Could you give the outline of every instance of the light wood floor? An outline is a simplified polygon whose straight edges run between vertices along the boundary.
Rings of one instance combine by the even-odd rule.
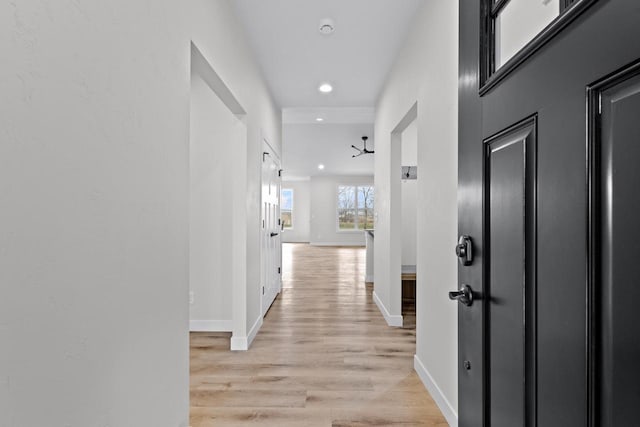
[[[411,328],[389,328],[372,300],[372,286],[364,283],[364,250],[360,248],[337,248],[317,247],[301,244],[285,244],[283,250],[283,291],[268,313],[263,326],[248,352],[229,352],[229,335],[217,333],[192,333],[191,341],[191,425],[195,427],[226,426],[380,426],[447,426],[445,420],[413,370],[413,356],[415,352],[415,330]]]

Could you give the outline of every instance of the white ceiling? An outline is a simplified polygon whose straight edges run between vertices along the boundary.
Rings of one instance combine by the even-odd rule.
[[[322,118],[321,122],[326,124],[331,123],[350,124],[357,123],[375,123],[375,111],[374,107],[354,108],[325,107],[321,108],[307,107],[309,108],[286,108],[282,109],[282,123],[284,124],[318,123],[318,118]]]
[[[344,175],[374,175],[374,155],[365,155],[355,158],[350,157],[357,151],[351,148],[352,144],[361,147],[362,143],[361,137],[365,135],[370,137],[366,147],[372,149],[375,145],[373,140],[373,124],[340,124],[330,123],[328,124],[284,124],[283,129],[283,179],[288,180],[304,179],[313,176]],[[325,170],[318,170],[319,164],[325,164]]]
[[[240,20],[246,31],[264,74],[277,102],[283,107],[373,107],[395,57],[406,36],[412,17],[423,0],[234,0],[233,2]],[[331,17],[335,24],[335,32],[327,37],[319,32],[320,20]],[[317,89],[320,83],[329,81],[335,89],[332,94],[320,94]]]

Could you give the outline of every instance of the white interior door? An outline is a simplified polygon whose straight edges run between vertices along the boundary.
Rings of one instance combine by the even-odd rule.
[[[263,315],[265,315],[281,289],[281,236],[280,203],[281,180],[280,175],[280,161],[269,145],[265,141],[263,145],[262,168],[262,205],[261,209],[262,215],[261,251],[262,307]]]

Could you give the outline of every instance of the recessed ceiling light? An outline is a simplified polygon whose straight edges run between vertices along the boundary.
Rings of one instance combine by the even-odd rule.
[[[327,83],[322,83],[318,88],[319,91],[323,93],[329,93],[333,91],[333,88],[331,84]]]
[[[323,164],[319,164],[318,167],[319,170],[324,170],[325,166]]]
[[[319,117],[318,116],[315,120],[318,122],[323,122],[324,120],[323,118]]]
[[[319,32],[324,35],[328,35],[332,34],[335,30],[334,21],[328,18],[320,21]]]

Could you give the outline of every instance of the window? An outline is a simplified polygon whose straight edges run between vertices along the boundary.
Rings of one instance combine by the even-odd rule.
[[[337,197],[337,211],[338,229],[341,231],[370,229],[374,226],[374,186],[339,186]]]
[[[281,218],[283,226],[283,229],[292,229],[293,227],[292,215],[293,211],[293,201],[294,193],[293,189],[282,189],[281,194]]]
[[[482,0],[482,35],[483,49],[481,64],[481,96],[493,87],[502,79],[558,33],[582,12],[598,0]]]

